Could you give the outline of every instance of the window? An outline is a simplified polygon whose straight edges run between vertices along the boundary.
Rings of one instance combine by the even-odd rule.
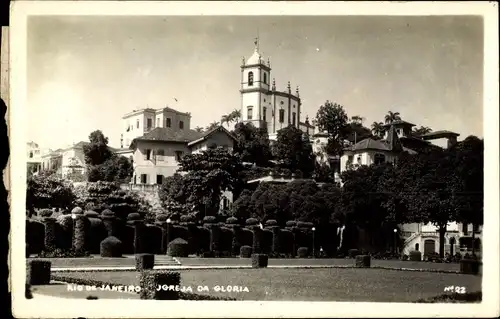
[[[296,124],[296,112],[292,112],[292,123],[294,127]]]
[[[147,128],[148,130],[152,128],[152,120],[153,119],[149,118],[147,120]]]
[[[157,123],[156,127],[160,127],[160,118],[157,118]]]
[[[475,232],[479,232],[479,224],[473,224],[473,228]]]
[[[415,251],[419,251],[419,243],[416,243],[415,246]]]
[[[357,164],[360,165],[361,165],[361,159],[362,161],[361,156],[362,155],[358,155],[357,158]]]
[[[263,119],[262,117],[263,121],[266,121],[266,109],[267,111],[266,107],[263,107]]]
[[[183,121],[179,121],[179,129],[183,129],[184,127],[184,122]]]
[[[282,101],[279,102],[281,103],[279,104],[284,105],[284,102]]]
[[[156,178],[156,184],[162,184],[163,179],[163,175],[157,175]]]
[[[181,151],[175,151],[176,161],[180,161],[182,158],[183,152]]]
[[[33,158],[33,153],[34,152],[30,151],[29,156],[31,158]]]
[[[377,154],[374,155],[374,164],[376,165],[381,164],[385,162],[385,155],[377,153]]]
[[[157,149],[156,153],[157,155],[157,161],[163,161],[164,153],[164,149]]]
[[[172,119],[168,118],[166,120],[166,127],[170,128],[171,126],[171,120]]]
[[[465,237],[468,233],[468,224],[464,223],[462,225],[462,231],[464,234]]]
[[[279,122],[282,123],[284,122],[285,111],[282,109],[280,109],[279,112]]]
[[[151,160],[151,149],[146,149],[144,154],[145,158],[145,160]]]
[[[267,84],[267,73],[264,73],[263,76],[264,84]]]
[[[248,106],[247,109],[247,118],[248,120],[252,120],[253,118],[253,108],[252,106]]]
[[[249,72],[248,75],[248,86],[253,86],[253,72]]]
[[[142,184],[146,184],[147,182],[147,175],[145,174],[141,174],[141,182]]]
[[[139,125],[139,121],[137,118],[136,124],[137,128],[141,127]]]

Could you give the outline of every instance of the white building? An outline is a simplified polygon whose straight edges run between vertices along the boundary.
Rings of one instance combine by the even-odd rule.
[[[28,142],[27,145],[27,166],[28,174],[37,174],[42,168],[42,154],[38,144],[33,142]]]

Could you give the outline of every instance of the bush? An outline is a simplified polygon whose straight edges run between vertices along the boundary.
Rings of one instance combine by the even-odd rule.
[[[234,217],[229,217],[228,219],[227,217],[226,224],[232,224],[230,225],[238,224],[238,219]]]
[[[169,300],[178,300],[179,298],[180,272],[174,272],[149,270],[145,270],[140,272],[140,280],[139,280],[141,289],[140,292],[140,299]],[[158,286],[166,286],[165,289],[157,289]],[[167,289],[172,287],[173,285],[174,289]]]
[[[155,259],[153,254],[139,254],[135,255],[136,266],[136,270],[140,271],[148,269],[153,269],[155,263]]]
[[[211,224],[216,223],[216,217],[214,216],[206,216],[203,218],[203,222],[207,224]]]
[[[73,185],[60,178],[53,176],[40,176],[33,176],[29,177],[27,182],[26,203],[26,207],[32,212],[36,208],[58,207],[62,208],[70,206],[74,200]]]
[[[82,208],[81,208],[77,206],[78,207],[73,208],[71,212],[71,214],[83,214],[83,212]]]
[[[350,258],[354,258],[361,253],[359,251],[358,249],[351,249],[349,250],[348,251],[348,255]]]
[[[41,217],[48,217],[52,216],[53,212],[51,209],[41,209],[40,211],[39,209],[38,215]]]
[[[87,210],[84,214],[84,216],[94,218],[99,218],[99,214],[97,212],[90,210],[88,212]]]
[[[408,261],[409,257],[409,256],[405,254],[400,258],[404,261]]]
[[[252,247],[250,246],[248,246],[244,245],[246,246],[241,246],[240,251],[240,257],[243,258],[250,258],[252,253]]]
[[[268,255],[266,254],[252,254],[251,257],[252,264],[252,268],[264,268],[268,266]]]
[[[297,254],[298,258],[307,258],[308,256],[308,248],[306,247],[299,247],[297,251]]]
[[[479,269],[480,263],[478,260],[474,259],[467,259],[463,258],[465,259],[460,260],[460,272],[464,274],[471,274],[476,275],[479,273]]]
[[[286,223],[286,227],[295,227],[297,224],[297,222],[292,220],[291,221],[287,221]]]
[[[277,226],[278,224],[278,222],[276,220],[272,219],[268,220],[265,223],[266,226]]]
[[[360,268],[369,268],[371,263],[371,257],[368,255],[358,255],[354,258],[356,258],[355,265]]]
[[[50,217],[46,217],[43,219],[44,227],[45,225],[44,240],[45,250],[50,251],[55,249],[56,247],[56,222],[55,218]]]
[[[31,260],[27,262],[26,277],[27,275],[27,284],[32,285],[46,285],[50,283],[51,275],[51,262],[44,260]]]
[[[86,251],[82,250],[76,251],[73,249],[64,249],[56,248],[56,249],[48,251],[42,250],[38,255],[39,258],[73,258],[88,257],[91,255],[89,251]]]
[[[113,236],[112,236],[105,238],[100,244],[100,253],[101,257],[122,257],[123,247],[122,242],[117,238]]]
[[[168,218],[169,217],[165,214],[159,214],[157,215],[156,216],[156,221],[159,222],[166,222],[166,221]]]
[[[174,257],[188,257],[189,251],[189,246],[187,241],[181,238],[177,238],[173,240],[168,244],[167,256],[168,255]]]
[[[409,255],[410,262],[411,261],[421,261],[422,259],[422,253],[419,251],[411,251]]]
[[[257,225],[259,223],[257,219],[253,218],[248,218],[246,221],[246,225],[250,226]]]
[[[127,215],[127,219],[128,221],[132,221],[141,220],[142,219],[140,214],[136,213],[131,213]]]
[[[434,253],[430,253],[425,256],[427,261],[432,262],[434,262],[440,258],[439,253],[435,252]]]

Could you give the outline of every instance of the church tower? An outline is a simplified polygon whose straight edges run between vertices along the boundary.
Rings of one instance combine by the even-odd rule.
[[[241,111],[242,121],[246,123],[251,122],[257,127],[266,127],[271,117],[271,109],[265,106],[270,103],[270,77],[271,69],[269,59],[266,64],[259,51],[259,39],[255,38],[255,49],[252,55],[247,60],[243,59],[241,67],[241,86],[240,90],[241,96]]]

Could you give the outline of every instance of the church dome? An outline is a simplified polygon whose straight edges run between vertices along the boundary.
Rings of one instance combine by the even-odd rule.
[[[260,64],[261,60],[261,56],[257,49],[256,49],[252,55],[246,62],[247,65],[251,65]]]

